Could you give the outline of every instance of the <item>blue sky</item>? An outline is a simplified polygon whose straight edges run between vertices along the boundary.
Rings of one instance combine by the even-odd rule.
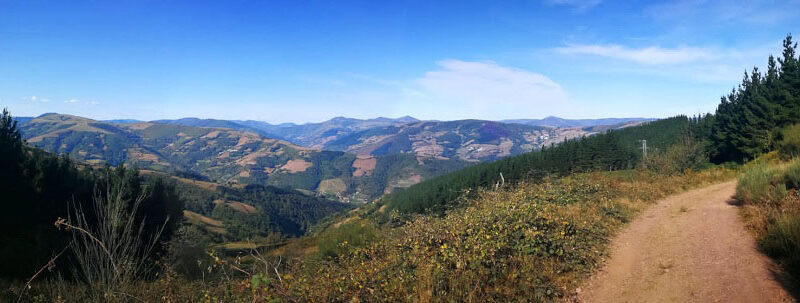
[[[339,115],[360,118],[410,115],[424,119],[483,119],[538,118],[550,115],[579,118],[648,116],[657,117],[713,111],[721,96],[737,84],[746,68],[765,65],[768,54],[779,54],[781,39],[800,28],[800,1],[614,1],[592,0],[462,1],[52,1],[0,1],[0,104],[19,116],[32,116],[47,112],[68,113],[100,119],[129,118],[145,120],[186,117],[263,120],[274,123],[320,121]]]

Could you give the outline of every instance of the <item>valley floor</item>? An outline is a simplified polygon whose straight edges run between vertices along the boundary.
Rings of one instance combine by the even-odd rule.
[[[777,267],[757,250],[757,246],[752,234],[745,229],[732,196],[735,192],[736,180],[706,187],[663,199],[644,212],[612,241],[610,258],[602,269],[585,283],[578,292],[577,301],[582,302],[789,302],[794,301],[781,285]]]

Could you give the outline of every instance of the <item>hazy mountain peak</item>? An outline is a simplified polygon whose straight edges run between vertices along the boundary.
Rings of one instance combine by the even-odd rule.
[[[411,116],[407,115],[405,116],[404,116],[394,119],[396,121],[408,123],[419,122],[420,120]]]

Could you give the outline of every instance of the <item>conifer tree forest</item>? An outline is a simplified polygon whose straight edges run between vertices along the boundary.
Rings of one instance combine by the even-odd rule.
[[[54,223],[60,218],[75,217],[77,209],[84,212],[90,226],[94,224],[91,203],[95,194],[106,195],[110,185],[122,185],[126,190],[124,199],[132,204],[138,197],[142,197],[135,220],[142,228],[142,236],[147,237],[160,232],[160,239],[167,240],[179,226],[184,206],[171,185],[158,178],[143,178],[137,171],[123,167],[95,169],[73,162],[69,158],[57,156],[23,144],[17,123],[5,109],[0,117],[0,192],[2,196],[0,206],[0,257],[0,271],[3,277],[27,278],[39,267],[70,243],[71,237],[69,233],[55,228]],[[160,240],[151,252],[155,255],[164,251]],[[71,262],[69,255],[59,259],[60,264]]]
[[[180,227],[184,210],[226,220],[227,232],[217,236],[228,241],[269,237],[273,231],[286,236],[302,236],[331,214],[349,210],[351,206],[291,190],[268,186],[250,185],[239,188],[222,188],[218,191],[177,188],[168,178],[142,175],[135,169],[107,166],[98,168],[28,146],[22,139],[17,123],[6,109],[0,116],[0,261],[0,278],[25,279],[73,241],[68,232],[52,227],[56,221],[86,213],[87,226],[93,226],[92,201],[99,196],[111,196],[110,188],[126,188],[122,199],[138,210],[133,217],[143,236],[159,235],[162,239],[148,254],[151,261],[168,250],[161,243],[169,239]],[[596,135],[568,140],[531,152],[469,167],[430,179],[384,196],[375,207],[364,208],[369,212],[379,212],[378,221],[385,223],[388,216],[414,214],[445,215],[467,197],[475,197],[481,189],[507,187],[523,182],[537,183],[578,173],[639,169],[656,171],[661,176],[688,171],[718,164],[742,164],[778,148],[786,129],[800,122],[800,64],[792,35],[786,35],[781,54],[767,58],[765,71],[755,67],[744,73],[742,81],[721,99],[715,113],[692,117],[677,116],[604,132]],[[76,258],[68,253],[57,262],[64,264],[75,263]],[[247,204],[253,211],[238,211],[229,205]],[[413,162],[413,158],[399,156],[398,164]],[[353,233],[363,233],[366,227],[352,225]],[[643,139],[647,144],[647,157],[643,149]],[[186,177],[195,177],[190,173],[177,173]],[[331,251],[338,247],[331,241]],[[64,273],[80,276],[81,272]]]
[[[709,138],[711,143],[710,154],[713,162],[741,162],[753,159],[760,154],[774,149],[776,142],[780,140],[780,130],[800,121],[800,71],[796,51],[797,45],[789,34],[783,41],[783,52],[779,58],[769,57],[765,74],[754,67],[751,72],[745,72],[742,82],[722,99],[713,118],[712,131]]]
[[[385,197],[383,201],[391,208],[404,213],[442,212],[455,203],[464,193],[474,189],[495,186],[500,182],[539,181],[548,176],[558,177],[572,173],[633,168],[640,164],[642,155],[640,140],[646,140],[652,154],[665,153],[670,146],[679,143],[683,145],[699,146],[707,162],[719,164],[728,162],[743,163],[776,148],[777,142],[781,140],[781,130],[800,121],[800,66],[792,36],[788,35],[783,42],[783,51],[779,58],[769,57],[765,74],[755,67],[744,75],[742,82],[728,94],[723,96],[715,113],[694,117],[679,116],[648,123],[641,126],[609,131],[603,134],[564,142],[555,146],[525,154],[471,167],[438,177]]]

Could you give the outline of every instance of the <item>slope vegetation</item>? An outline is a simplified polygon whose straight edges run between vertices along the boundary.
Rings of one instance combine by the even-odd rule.
[[[429,211],[441,212],[453,204],[468,191],[493,186],[501,182],[512,184],[522,180],[539,180],[547,176],[561,176],[581,172],[629,169],[635,167],[639,162],[641,155],[639,140],[646,140],[651,152],[662,151],[684,139],[688,140],[702,132],[703,121],[682,116],[647,123],[642,125],[612,131],[579,140],[571,140],[555,146],[513,157],[508,157],[495,162],[476,165],[462,170],[431,179],[385,197],[381,200],[392,210],[396,210],[402,213],[423,213]]]
[[[294,188],[326,195],[344,201],[370,201],[397,187],[410,186],[409,180],[416,181],[466,166],[464,161],[437,159],[419,159],[409,154],[396,154],[358,159],[356,155],[338,151],[323,151],[302,147],[280,140],[263,137],[258,133],[228,128],[200,127],[147,122],[124,124],[113,124],[69,115],[47,114],[24,123],[21,128],[29,144],[59,154],[67,154],[72,158],[93,163],[125,164],[137,167],[196,176],[222,183],[257,184]],[[331,182],[345,185],[331,189]],[[365,160],[372,165],[364,165]]]
[[[412,153],[421,158],[457,159],[476,162],[481,161],[495,160],[506,156],[528,152],[543,146],[548,139],[556,136],[556,129],[550,128],[477,120],[461,120],[442,122],[422,122],[378,128],[373,128],[351,134],[323,144],[323,148],[331,150],[340,150],[367,155],[382,155],[396,153]]]

